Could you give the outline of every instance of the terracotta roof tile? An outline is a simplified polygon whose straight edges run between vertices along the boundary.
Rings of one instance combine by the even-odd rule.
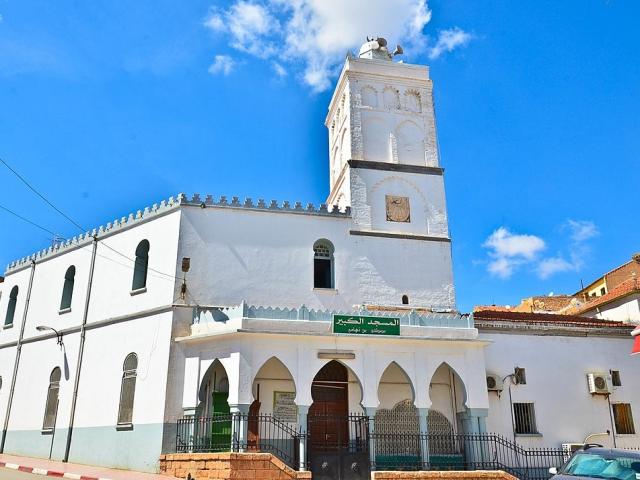
[[[601,320],[575,315],[536,313],[493,311],[485,310],[483,311],[475,312],[473,316],[476,323],[491,322],[504,322],[523,323],[554,326],[564,326],[590,328],[616,328],[631,330],[632,326],[621,322],[605,320]]]
[[[636,278],[631,278],[621,283],[616,287],[604,295],[597,297],[578,307],[572,310],[572,313],[578,315],[585,312],[590,311],[599,306],[610,302],[634,292],[640,292],[640,280]]]

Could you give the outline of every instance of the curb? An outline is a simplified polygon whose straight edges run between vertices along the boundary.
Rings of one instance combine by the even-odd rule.
[[[107,478],[89,476],[71,473],[62,472],[37,468],[10,463],[0,462],[0,468],[10,469],[32,474],[60,478],[64,478],[76,480],[111,480]]]

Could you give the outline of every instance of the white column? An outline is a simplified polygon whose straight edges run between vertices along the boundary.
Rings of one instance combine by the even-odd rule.
[[[235,447],[237,447],[237,451],[241,452],[245,452],[247,447],[248,425],[247,417],[250,406],[249,404],[234,404],[230,406],[230,411],[232,415],[231,451],[236,451]]]
[[[303,405],[298,405],[298,421],[300,434],[298,447],[299,451],[299,471],[306,471],[307,463],[307,422],[308,412],[310,407]]]
[[[369,448],[370,464],[372,469],[375,470],[376,462],[375,422],[376,407],[365,407],[365,412],[368,417],[369,421]]]
[[[420,439],[421,459],[422,469],[428,470],[430,460],[429,457],[428,431],[428,416],[429,408],[418,408],[419,429],[420,433]]]

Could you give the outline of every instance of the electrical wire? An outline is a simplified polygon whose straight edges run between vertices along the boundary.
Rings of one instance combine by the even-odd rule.
[[[18,178],[23,183],[40,198],[82,232],[88,231],[68,215],[58,208],[33,186],[21,175],[4,160],[0,156],[0,162]],[[23,220],[55,236],[58,235],[57,234],[27,219],[4,207],[0,206],[1,208]],[[135,260],[120,252],[107,244],[102,239],[101,244],[129,261],[135,264]],[[169,278],[173,280],[181,280],[178,276],[165,273],[147,266],[148,271],[152,271],[158,274]]]
[[[26,218],[13,211],[6,207],[2,205],[0,205],[0,209],[1,209],[22,220],[25,222],[30,224],[54,236],[55,236],[59,235],[52,231]]]
[[[82,227],[71,218],[59,209],[52,203],[43,195],[36,189],[23,177],[15,170],[3,159],[0,156],[0,162],[2,163],[18,178],[31,190],[37,195],[51,207],[73,224],[81,230],[84,231]]]

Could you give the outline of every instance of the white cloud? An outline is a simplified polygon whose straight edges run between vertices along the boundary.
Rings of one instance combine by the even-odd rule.
[[[215,55],[214,61],[211,65],[208,70],[209,73],[214,75],[217,74],[222,74],[226,76],[230,74],[234,69],[236,65],[235,60],[231,57],[227,55]]]
[[[239,0],[226,11],[211,9],[203,25],[215,32],[227,32],[231,38],[231,46],[236,49],[262,58],[266,58],[272,55],[275,47],[269,39],[272,33],[279,31],[279,23],[271,14],[267,6],[243,0]]]
[[[557,255],[548,257],[540,256],[546,247],[546,242],[541,238],[535,235],[525,234],[512,234],[507,227],[500,227],[489,236],[482,246],[488,250],[489,259],[486,263],[488,272],[493,275],[505,279],[510,278],[519,267],[524,266],[537,274],[539,278],[546,279],[558,273],[580,270],[590,252],[588,241],[600,233],[593,221],[568,219],[561,227],[560,231],[568,232],[568,238],[565,245]]]
[[[367,36],[383,36],[391,41],[402,42],[407,54],[423,52],[430,39],[422,32],[432,16],[426,0],[237,0],[228,10],[212,9],[203,24],[214,33],[225,33],[232,48],[259,57],[299,71],[299,77],[315,91],[323,91],[330,87],[332,77],[336,75],[347,51],[355,50],[365,41]],[[437,56],[467,42],[471,36],[457,28],[447,43],[439,38],[434,47],[441,50]]]
[[[539,252],[545,248],[545,242],[541,238],[534,235],[522,234],[514,234],[504,227],[500,227],[490,235],[483,245],[485,248],[489,248],[493,250],[493,254],[497,256],[510,258],[521,257],[525,259],[531,259]]]
[[[436,59],[446,52],[450,52],[459,47],[467,44],[472,39],[472,35],[469,33],[464,31],[458,27],[456,27],[449,29],[440,31],[436,44],[430,48],[428,55],[431,60]]]
[[[593,221],[576,220],[568,219],[563,228],[570,230],[571,239],[573,242],[580,243],[590,239],[598,235],[599,231]]]
[[[275,61],[272,65],[272,66],[277,76],[280,78],[286,77],[288,74],[287,70],[279,63]]]
[[[537,271],[538,275],[541,279],[546,279],[555,274],[568,271],[575,270],[576,268],[575,264],[572,263],[560,256],[552,257],[546,258],[540,261],[537,267]]]
[[[491,234],[483,244],[483,247],[488,249],[491,259],[488,264],[487,268],[490,274],[506,279],[510,277],[519,266],[533,261],[536,257],[546,246],[544,240],[534,235],[522,234],[513,234],[505,227],[500,227]]]

